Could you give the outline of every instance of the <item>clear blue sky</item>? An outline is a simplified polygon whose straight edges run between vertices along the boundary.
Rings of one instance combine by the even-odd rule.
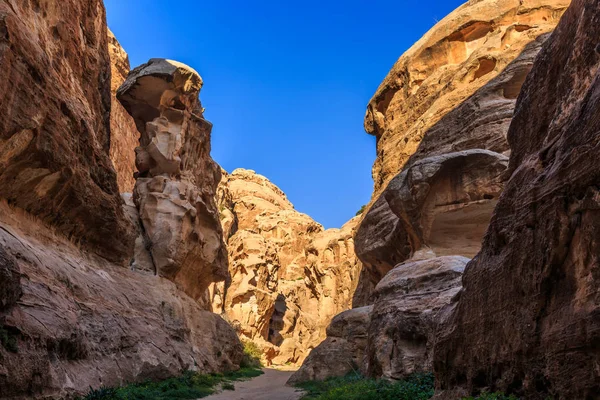
[[[154,57],[175,59],[194,67],[204,78],[204,87],[201,94],[206,118],[213,123],[212,156],[227,172],[239,168],[252,169],[265,176],[281,188],[299,211],[308,214],[327,228],[340,226],[352,217],[361,206],[369,201],[373,186],[370,170],[376,154],[375,139],[364,132],[363,121],[366,105],[398,57],[438,21],[465,1],[457,0],[391,1],[387,0],[359,1],[355,0],[255,1],[207,0],[105,0],[109,25],[129,55],[132,68]]]

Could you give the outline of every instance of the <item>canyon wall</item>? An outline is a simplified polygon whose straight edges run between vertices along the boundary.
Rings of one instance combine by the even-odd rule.
[[[160,110],[166,118],[156,122],[156,148],[164,150],[164,138],[180,137],[182,145],[162,158],[150,149],[163,167],[180,166],[178,173],[161,177],[144,175],[143,164],[156,158],[138,158],[139,177],[148,190],[138,188],[137,207],[130,196],[123,201],[110,155],[115,147],[119,183],[124,190],[131,187],[133,151],[121,165],[119,154],[138,140],[131,132],[133,121],[120,109],[111,118],[111,84],[123,79],[128,67],[124,54],[107,32],[104,7],[100,0],[49,2],[0,0],[0,62],[6,75],[0,90],[0,257],[0,396],[18,399],[74,398],[93,387],[122,385],[129,382],[168,378],[187,370],[222,372],[239,368],[243,355],[241,344],[234,330],[222,318],[204,309],[209,305],[199,303],[210,284],[226,277],[227,265],[215,196],[220,171],[210,157],[210,125],[199,114],[198,84],[180,92],[177,84],[165,87],[158,78],[153,87],[164,90]],[[180,68],[168,69],[172,77],[179,77]],[[129,86],[135,91],[141,70]],[[111,55],[115,74],[111,83]]]
[[[455,302],[462,285],[461,275],[467,262],[477,254],[504,186],[510,151],[506,136],[521,87],[537,55],[570,2],[553,0],[511,1],[482,0],[465,3],[437,24],[398,60],[368,105],[365,121],[366,132],[377,136],[377,157],[373,170],[375,185],[373,198],[362,217],[355,235],[355,251],[363,265],[353,303],[354,307],[373,305],[365,328],[366,338],[357,339],[353,332],[327,339],[292,378],[291,382],[343,374],[346,367],[335,361],[341,344],[349,348],[357,367],[370,376],[400,379],[414,372],[433,370],[438,325],[448,318],[448,307]],[[327,364],[320,355],[333,355]]]
[[[213,311],[223,313],[236,328],[242,339],[254,341],[263,351],[264,362],[270,365],[299,365],[311,350],[325,338],[327,325],[335,315],[350,308],[360,269],[360,264],[354,254],[353,235],[358,218],[349,221],[342,229],[325,229],[308,216],[297,211],[279,188],[254,171],[239,169],[228,175],[224,175],[218,194],[222,222],[228,243],[230,280],[212,288]]]
[[[509,167],[510,178],[499,201],[480,253],[466,268],[463,281],[464,287],[451,315],[442,326],[435,352],[435,369],[440,398],[455,399],[464,394],[477,393],[484,389],[505,391],[527,399],[595,399],[600,394],[600,353],[598,345],[600,339],[598,239],[600,223],[598,183],[600,179],[600,167],[596,158],[600,145],[600,6],[597,0],[574,0],[552,36],[546,43],[524,84],[508,134],[511,152]]]

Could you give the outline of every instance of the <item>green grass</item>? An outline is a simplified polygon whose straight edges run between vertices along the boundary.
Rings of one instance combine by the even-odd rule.
[[[249,379],[259,376],[264,372],[257,368],[243,368],[237,371],[223,375],[221,374],[214,374],[202,375],[191,371],[185,372],[182,376],[173,378],[158,382],[147,382],[139,384],[134,384],[118,388],[108,388],[90,389],[90,391],[82,400],[156,400],[185,399],[191,400],[205,397],[215,392],[220,385],[223,390],[234,390],[233,384],[230,382]]]
[[[484,393],[477,397],[470,397],[464,398],[461,400],[519,400],[518,398],[512,395],[508,396],[498,392],[494,393]]]
[[[331,378],[324,381],[312,381],[297,385],[308,393],[302,399],[311,400],[428,400],[434,395],[434,382],[432,374],[416,374],[409,377],[405,380],[394,382],[389,382],[385,380],[378,380],[366,378],[356,374],[351,374],[344,377],[336,378]]]

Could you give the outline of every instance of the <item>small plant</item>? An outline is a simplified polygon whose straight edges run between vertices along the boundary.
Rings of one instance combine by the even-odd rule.
[[[225,390],[233,391],[235,390],[235,386],[231,383],[229,382],[225,382],[224,384],[223,382],[222,389]]]
[[[18,351],[17,339],[15,335],[12,334],[7,330],[3,327],[0,327],[0,344],[8,351],[13,353],[17,353]]]
[[[117,389],[113,388],[102,387],[98,389],[94,389],[90,387],[90,390],[84,399],[85,400],[106,400],[117,399]]]
[[[355,215],[356,216],[362,215],[365,211],[367,207],[366,205],[363,205]]]
[[[244,368],[259,368],[262,366],[261,359],[263,352],[257,344],[251,341],[243,341],[244,348],[243,353],[244,351],[244,357],[240,365]]]
[[[468,397],[462,399],[464,400],[519,400],[518,398],[513,395],[508,396],[499,392],[494,392],[496,393],[483,393],[477,397]]]

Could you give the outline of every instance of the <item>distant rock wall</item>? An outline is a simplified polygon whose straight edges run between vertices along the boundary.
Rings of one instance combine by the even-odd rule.
[[[279,365],[299,365],[311,350],[325,338],[327,325],[336,314],[350,308],[361,265],[355,256],[352,238],[357,219],[353,219],[340,229],[325,229],[308,216],[295,210],[282,191],[264,177],[252,171],[239,169],[229,175],[225,174],[219,189],[221,220],[228,239],[230,279],[225,284],[212,287],[213,312],[222,312],[237,329],[243,340],[252,340],[263,349],[265,363]]]
[[[596,399],[600,393],[600,317],[600,267],[598,261],[598,238],[600,234],[599,192],[600,166],[597,157],[600,147],[600,5],[597,0],[574,0],[552,36],[545,44],[524,84],[507,137],[512,151],[509,166],[510,178],[496,208],[480,254],[465,268],[464,287],[451,317],[443,325],[435,352],[435,370],[441,399],[455,399],[464,394],[477,393],[484,389],[505,391],[527,399]]]

